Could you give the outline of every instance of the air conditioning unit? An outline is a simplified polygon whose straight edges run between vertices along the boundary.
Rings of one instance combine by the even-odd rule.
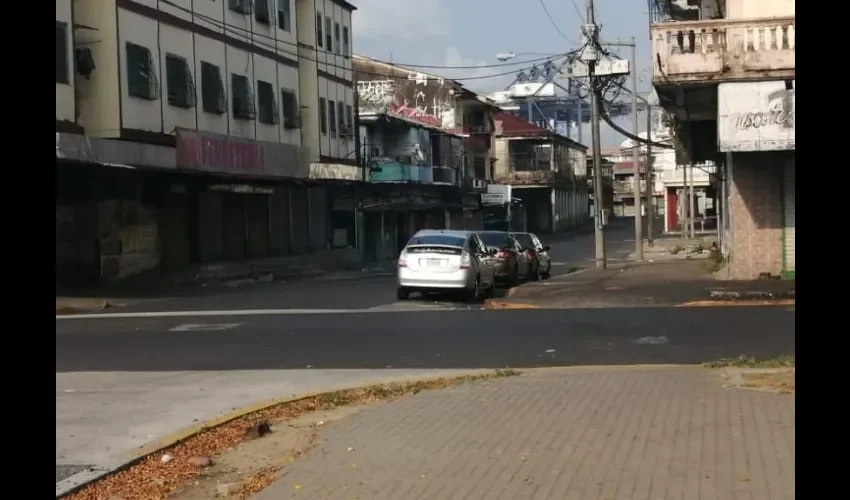
[[[485,189],[486,185],[486,181],[485,180],[477,179],[473,179],[472,184],[474,189]]]

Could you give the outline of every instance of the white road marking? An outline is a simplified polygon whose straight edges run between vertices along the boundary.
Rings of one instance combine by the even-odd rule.
[[[657,337],[643,337],[638,339],[634,339],[631,343],[638,344],[647,344],[652,345],[667,344],[669,341],[666,336],[659,336]]]
[[[389,304],[366,309],[270,309],[248,310],[218,310],[196,311],[177,311],[143,312],[61,315],[56,315],[56,320],[84,320],[107,319],[132,319],[155,318],[195,317],[238,316],[308,315],[329,314],[344,314],[377,313],[411,311],[476,310],[483,309],[483,306],[476,305],[472,306],[459,305],[455,306],[433,304],[425,304],[421,305],[400,303],[401,304]]]
[[[242,325],[244,323],[221,323],[217,324],[183,324],[170,329],[168,330],[174,332],[193,331],[218,331],[232,329]]]
[[[114,313],[92,314],[60,315],[55,316],[57,320],[93,319],[144,318],[189,317],[237,316],[284,315],[307,314],[340,314],[365,312],[364,310],[350,309],[260,309],[258,310],[219,310],[197,311],[175,311]]]

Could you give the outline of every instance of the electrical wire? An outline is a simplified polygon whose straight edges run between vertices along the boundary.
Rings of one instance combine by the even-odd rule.
[[[166,0],[159,0],[164,4],[203,20],[207,23],[237,36],[253,39],[251,43],[265,48],[301,59],[322,64],[340,69],[352,70],[345,66],[310,58],[258,40],[257,38],[298,48],[307,48],[302,45],[284,40],[280,40],[275,37],[255,32],[250,29],[229,24],[209,16],[195,12],[187,8]],[[373,58],[368,59],[378,63],[405,68],[454,69],[470,69],[508,67],[513,67],[531,63],[542,63],[549,62],[563,56],[562,54],[555,54],[551,56],[519,61],[515,61],[489,65],[475,66],[447,66],[407,64],[385,61]],[[517,71],[517,69],[513,69],[504,73],[482,76],[459,78],[447,78],[456,81],[485,79],[508,75]],[[383,74],[363,72],[358,72],[372,76],[389,76]],[[341,55],[328,52],[331,55]]]
[[[584,16],[574,0],[570,0],[573,7],[577,15],[582,22],[582,23],[586,23],[585,16]]]
[[[579,45],[575,41],[566,36],[561,30],[555,22],[553,17],[549,11],[544,1],[545,0],[538,0],[548,19],[552,26],[563,39],[572,45]]]

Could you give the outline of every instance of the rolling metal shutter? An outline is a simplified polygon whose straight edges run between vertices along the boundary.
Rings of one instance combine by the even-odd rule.
[[[795,261],[796,249],[795,226],[795,159],[790,159],[785,162],[783,180],[783,276],[787,278],[795,278]]]

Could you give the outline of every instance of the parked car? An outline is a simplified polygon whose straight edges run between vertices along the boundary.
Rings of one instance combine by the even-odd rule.
[[[491,260],[495,267],[495,275],[497,283],[502,283],[509,287],[515,286],[519,281],[527,276],[530,263],[529,259],[522,250],[520,244],[506,232],[496,231],[485,231],[477,233],[492,256]]]
[[[490,295],[494,292],[496,279],[494,265],[490,258],[495,252],[489,253],[486,246],[474,232],[445,230],[423,230],[416,233],[407,243],[399,256],[397,266],[397,299],[406,301],[412,292],[426,293],[440,293],[461,292],[467,301],[473,302]]]
[[[533,233],[510,233],[520,244],[525,250],[532,262],[534,269],[532,273],[533,277],[532,280],[536,280],[537,275],[547,280],[551,274],[551,259],[549,255],[550,245],[544,245],[538,237]]]

